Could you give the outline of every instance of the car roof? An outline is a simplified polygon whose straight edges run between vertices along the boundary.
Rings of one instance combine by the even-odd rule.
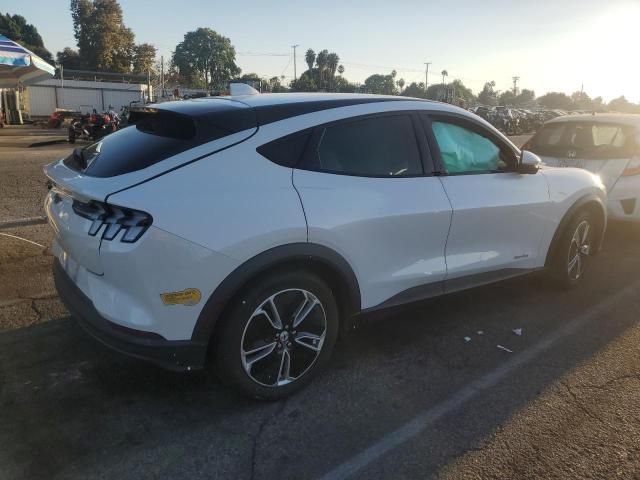
[[[593,122],[612,123],[628,125],[640,127],[640,114],[618,114],[611,113],[607,114],[585,114],[561,116],[548,121],[546,124],[572,122]]]
[[[275,93],[273,94],[262,94],[231,96],[206,97],[148,105],[148,107],[177,112],[195,117],[200,116],[207,116],[212,113],[222,113],[234,110],[242,116],[246,116],[253,112],[255,121],[259,126],[296,116],[334,108],[374,103],[397,102],[412,102],[428,105],[430,109],[460,113],[467,115],[473,115],[462,108],[439,102],[409,97],[365,94],[325,93]],[[246,112],[241,114],[238,110]]]

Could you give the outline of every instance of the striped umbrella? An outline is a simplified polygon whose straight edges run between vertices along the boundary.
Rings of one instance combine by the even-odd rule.
[[[16,43],[4,36],[0,34],[0,88],[12,88],[20,84],[26,85],[35,83],[52,77],[55,72],[55,68],[27,49]]]

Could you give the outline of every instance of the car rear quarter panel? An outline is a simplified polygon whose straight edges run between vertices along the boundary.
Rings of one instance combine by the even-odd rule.
[[[108,202],[149,212],[153,217],[153,225],[213,251],[220,253],[239,261],[244,261],[269,248],[288,243],[307,241],[307,227],[300,200],[292,184],[290,168],[279,166],[265,159],[256,152],[254,142],[246,142],[173,171],[130,189],[110,196]]]

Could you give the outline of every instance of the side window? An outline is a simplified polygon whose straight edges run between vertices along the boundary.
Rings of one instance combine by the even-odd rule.
[[[461,126],[449,123],[434,121],[431,127],[441,153],[441,158],[448,173],[489,172],[503,171],[507,166],[501,158],[500,148],[489,139]]]
[[[300,159],[305,149],[312,130],[307,130],[298,132],[277,139],[261,146],[256,149],[258,153],[275,163],[287,167],[295,167]]]
[[[313,156],[314,168],[328,172],[367,176],[397,176],[420,175],[423,171],[412,119],[410,115],[392,115],[368,118],[321,127],[317,149]]]

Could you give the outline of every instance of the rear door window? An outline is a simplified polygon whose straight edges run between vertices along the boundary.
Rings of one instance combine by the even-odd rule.
[[[604,159],[625,158],[633,155],[634,145],[633,130],[630,126],[607,123],[575,122],[559,122],[545,125],[532,141],[531,150],[538,155],[554,157],[564,157],[590,159]]]
[[[377,116],[323,126],[316,134],[318,140],[315,150],[311,152],[311,165],[305,165],[313,169],[333,173],[338,173],[361,176],[386,177],[414,176],[423,174],[421,158],[411,115],[407,114]]]

